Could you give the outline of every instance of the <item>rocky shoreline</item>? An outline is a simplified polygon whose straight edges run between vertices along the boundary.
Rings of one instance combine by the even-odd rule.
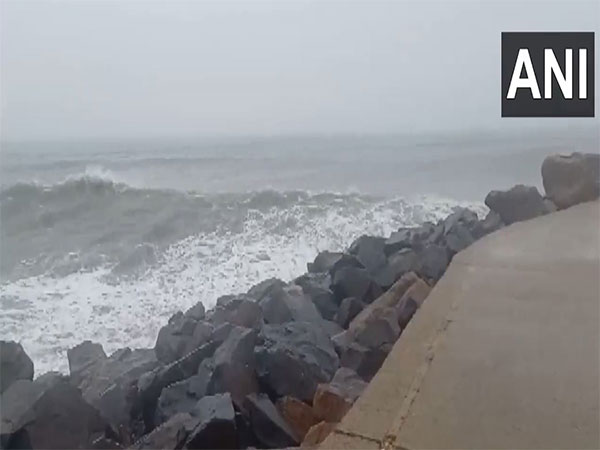
[[[454,255],[484,236],[504,226],[598,198],[600,191],[598,154],[573,154],[569,156],[551,155],[541,167],[545,197],[534,187],[519,185],[505,191],[491,191],[484,200],[490,211],[484,220],[468,209],[459,209],[438,223],[400,229],[388,237],[360,236],[343,252],[322,252],[307,266],[308,272],[288,283],[274,278],[263,281],[245,293],[220,297],[212,310],[206,311],[202,303],[172,316],[159,333],[154,349],[121,349],[107,357],[101,345],[87,341],[68,351],[70,375],[49,372],[33,379],[33,363],[18,343],[1,341],[0,354],[1,448],[106,448],[167,449],[312,447],[319,444],[343,417],[380,368],[390,350],[444,272]]]

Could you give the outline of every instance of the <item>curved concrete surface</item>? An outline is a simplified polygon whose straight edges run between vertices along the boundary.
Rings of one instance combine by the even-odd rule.
[[[505,228],[477,242],[454,258],[449,268],[401,336],[379,372],[336,430],[322,443],[322,448],[449,448],[518,449],[600,448],[599,425],[600,281],[600,211],[598,202],[591,202]]]

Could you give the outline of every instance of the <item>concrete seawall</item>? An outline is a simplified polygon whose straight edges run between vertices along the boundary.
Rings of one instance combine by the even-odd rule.
[[[401,336],[379,372],[361,397],[320,448],[538,448],[600,448],[599,412],[600,394],[600,209],[597,201],[575,206],[569,209],[507,227],[480,240],[456,256],[446,272]]]

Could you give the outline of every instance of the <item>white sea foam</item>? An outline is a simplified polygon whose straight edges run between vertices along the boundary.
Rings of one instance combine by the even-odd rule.
[[[220,295],[245,291],[254,284],[266,278],[273,277],[289,280],[303,273],[307,264],[319,251],[344,249],[360,234],[388,235],[400,226],[414,225],[426,220],[435,221],[446,216],[457,206],[469,206],[482,214],[486,208],[481,205],[457,202],[438,198],[422,197],[409,200],[399,199],[361,203],[351,208],[341,205],[315,211],[305,205],[285,208],[272,208],[265,212],[250,210],[239,232],[229,231],[194,234],[168,247],[156,263],[136,278],[114,279],[108,266],[91,271],[71,273],[63,277],[44,275],[5,283],[0,288],[2,307],[0,322],[3,338],[20,341],[35,363],[36,375],[51,370],[68,371],[66,350],[86,339],[100,342],[108,353],[125,346],[136,348],[153,346],[159,329],[175,311],[186,309],[199,301],[211,308]]]

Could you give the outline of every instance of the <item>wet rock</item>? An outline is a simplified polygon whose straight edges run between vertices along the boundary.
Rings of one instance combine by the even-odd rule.
[[[435,240],[432,236],[436,230],[436,227],[431,223],[427,222],[418,227],[404,227],[393,233],[391,235],[384,243],[384,250],[387,255],[391,255],[403,249],[418,249],[427,241],[431,242]]]
[[[255,350],[257,372],[262,383],[273,393],[278,397],[289,395],[305,401],[311,401],[318,384],[329,381],[339,366],[339,360],[332,343],[326,332],[310,323],[304,322],[290,322],[282,325],[266,325],[261,332],[259,338],[260,343]]]
[[[584,154],[575,152],[569,155],[551,155],[545,158],[541,170],[546,196],[555,204],[558,209],[564,209],[577,204],[593,200],[600,196],[600,155],[590,153]]]
[[[184,315],[184,316],[192,319],[196,321],[199,321],[205,318],[205,308],[202,302],[198,302],[193,306],[186,311]]]
[[[387,291],[393,284],[405,274],[417,269],[417,264],[418,260],[416,252],[409,248],[403,248],[389,256],[386,265],[373,275],[377,284]]]
[[[398,303],[395,308],[397,312],[399,326],[404,329],[416,311],[420,307],[431,291],[431,287],[426,283],[419,279],[412,284],[407,290]]]
[[[9,386],[17,380],[32,380],[34,373],[34,366],[32,361],[26,353],[20,343],[12,341],[0,341],[0,393],[4,392]]]
[[[158,424],[164,423],[177,414],[183,412],[190,413],[200,398],[204,397],[207,393],[207,388],[210,374],[206,373],[194,375],[187,379],[171,384],[163,389],[158,400],[156,411],[156,418],[155,423]]]
[[[287,284],[279,279],[275,278],[271,278],[263,281],[253,286],[247,293],[247,295],[253,298],[257,301],[259,301],[269,294],[273,289],[282,288]]]
[[[355,256],[364,268],[371,273],[375,273],[376,272],[387,263],[385,251],[386,238],[363,235],[352,243],[349,249],[349,253]]]
[[[187,354],[182,358],[166,366],[156,368],[140,376],[137,383],[137,391],[135,395],[137,409],[141,414],[147,430],[151,430],[154,426],[155,412],[158,399],[163,389],[168,386],[179,381],[190,378],[198,372],[201,363],[205,360],[212,357],[221,342],[211,340],[202,346]]]
[[[255,372],[254,350],[257,334],[255,330],[236,326],[231,332],[228,337],[216,351],[213,360],[213,371],[208,384],[208,392],[212,394],[226,392],[230,393],[233,400],[239,407],[243,407],[245,397],[249,394],[258,391],[258,383]]]
[[[198,420],[187,413],[179,413],[170,418],[169,420],[156,428],[148,434],[144,436],[133,445],[132,448],[142,450],[169,449],[169,450],[182,449],[192,429],[198,424]]]
[[[207,342],[213,337],[214,328],[213,325],[208,322],[204,321],[198,321],[195,326],[194,330],[191,336],[186,340],[182,356],[205,344]]]
[[[188,436],[186,443],[186,448],[193,449],[228,449],[237,448],[235,413],[231,397],[228,393],[207,396],[198,401],[192,413],[198,419],[198,423]]]
[[[103,349],[101,344],[90,342],[92,341],[87,340],[67,351],[67,355],[69,364],[69,369],[71,378],[76,385],[79,385],[82,377],[86,377],[84,373],[90,369],[95,364],[106,359],[107,357]]]
[[[427,246],[418,252],[415,270],[419,275],[427,279],[436,281],[440,279],[445,272],[450,261],[447,251],[443,246],[432,244]]]
[[[169,319],[168,324],[161,328],[158,335],[154,350],[159,361],[165,364],[168,364],[180,358],[185,354],[187,343],[193,334],[197,321],[190,317],[186,317],[182,312],[178,312]]]
[[[314,273],[319,272],[327,272],[333,275],[335,271],[341,268],[350,266],[355,267],[362,267],[361,263],[353,256],[339,252],[334,252],[324,251],[317,255],[313,263],[308,263],[308,272]]]
[[[357,373],[360,377],[366,381],[370,381],[379,370],[392,347],[390,343],[375,349],[370,349],[353,342],[341,348],[340,364],[344,367],[351,369]]]
[[[337,424],[323,421],[310,428],[303,441],[300,446],[304,448],[309,447],[315,447],[323,442],[327,437],[335,428]]]
[[[107,358],[97,360],[84,371],[79,373],[71,382],[76,381],[85,401],[98,409],[104,418],[116,428],[123,427],[129,427],[137,400],[137,381],[145,373],[157,367],[158,363],[154,351],[150,349],[139,349],[133,350],[125,348],[116,351]]]
[[[449,255],[451,257],[472,244],[476,240],[467,226],[461,223],[454,223],[445,234],[445,245]]]
[[[352,402],[354,402],[362,393],[367,386],[367,383],[354,371],[345,367],[340,367],[336,372],[330,384],[339,387],[344,396]]]
[[[294,283],[301,287],[304,293],[310,298],[322,317],[327,320],[332,320],[337,311],[338,307],[337,303],[335,301],[333,293],[329,288],[331,284],[331,276],[327,273],[309,273],[297,278]]]
[[[348,297],[343,300],[340,305],[338,312],[336,313],[335,320],[342,328],[347,328],[351,321],[362,311],[365,306],[361,301],[354,297]]]
[[[517,185],[505,191],[496,190],[489,192],[485,199],[485,204],[492,210],[498,213],[504,224],[510,225],[515,222],[527,220],[547,213],[543,198],[534,186]]]
[[[263,312],[265,323],[272,324],[284,323],[291,321],[303,321],[316,323],[320,323],[323,319],[316,307],[309,297],[305,294],[300,286],[292,285],[283,288],[275,289],[259,303]]]
[[[259,442],[267,448],[283,448],[297,445],[299,441],[290,427],[281,416],[277,409],[266,394],[250,394],[246,400],[246,408],[249,413],[251,426]]]
[[[347,297],[354,297],[369,304],[375,298],[381,294],[381,288],[375,282],[371,275],[364,269],[353,267],[345,267],[336,271],[333,277],[332,289],[336,298],[340,301]]]
[[[476,225],[473,230],[473,236],[478,239],[499,229],[503,227],[504,225],[498,213],[494,211],[489,211],[485,218]]]
[[[250,328],[259,329],[263,321],[263,313],[260,306],[250,297],[242,295],[240,296],[228,296],[220,298],[217,302],[217,306],[211,316],[211,321],[216,325],[224,323]]]
[[[34,448],[56,449],[61,448],[90,448],[94,440],[105,434],[107,424],[96,409],[84,401],[79,390],[64,379],[60,380],[56,379],[55,382],[42,384],[26,380],[17,380],[2,395],[2,413],[0,434],[3,448],[20,448],[24,445]]]
[[[277,409],[290,427],[294,433],[297,441],[301,442],[310,428],[318,422],[312,407],[306,403],[293,397],[287,396],[280,398],[277,402]]]

